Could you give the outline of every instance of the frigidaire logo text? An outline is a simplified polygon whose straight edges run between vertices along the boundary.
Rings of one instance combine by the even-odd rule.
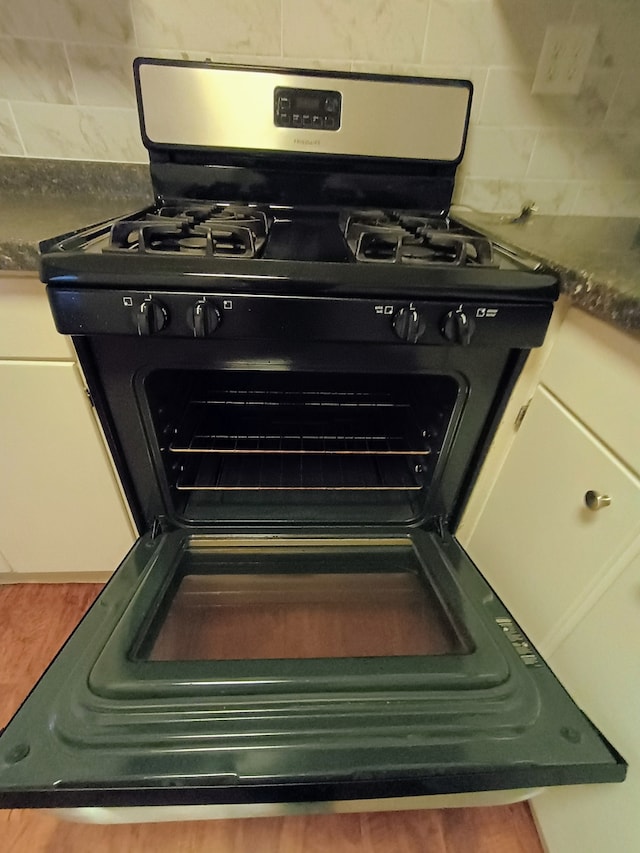
[[[301,145],[312,146],[319,145],[321,140],[317,139],[306,139],[294,137],[293,142]]]

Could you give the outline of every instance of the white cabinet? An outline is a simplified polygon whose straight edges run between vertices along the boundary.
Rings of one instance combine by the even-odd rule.
[[[613,327],[581,311],[572,309],[556,340],[542,375],[542,382],[571,411],[633,470],[640,476],[640,337],[624,334]]]
[[[490,483],[483,491],[481,508],[473,518],[465,516],[461,538],[467,550],[542,653],[547,655],[562,641],[615,576],[620,556],[640,530],[640,341],[576,309],[571,309],[553,340],[529,406],[518,432],[508,420],[500,428],[513,438],[503,458],[489,459],[478,484]],[[588,510],[584,501],[587,490],[611,497],[611,505],[596,511]]]
[[[629,764],[627,779],[621,785],[596,785],[545,791],[531,803],[543,839],[551,853],[629,853],[640,849],[640,739],[639,735],[640,709],[640,540],[636,540],[631,561],[566,639],[549,658],[548,662],[582,708],[586,709],[594,724],[604,731]]]
[[[4,574],[8,574],[13,571],[8,562],[2,553],[0,553],[0,577]]]
[[[43,285],[32,277],[0,276],[0,412],[0,574],[57,577],[91,573],[107,576],[117,565],[134,541],[134,532],[114,471],[74,358],[74,352],[68,340],[57,333],[51,320]]]
[[[511,419],[500,426],[510,439],[503,454],[489,456],[478,483],[489,484],[473,504],[462,525],[463,541],[471,556],[578,703],[631,765],[624,784],[551,789],[531,802],[548,853],[627,853],[640,847],[640,569],[640,340],[572,308],[553,342],[526,414],[516,433]],[[583,500],[588,490],[611,497],[610,504],[592,512]]]
[[[467,547],[475,562],[542,653],[548,652],[572,625],[581,608],[640,529],[640,482],[609,450],[542,386],[535,393],[521,427]],[[587,490],[610,496],[612,504],[597,511],[588,510],[585,501]]]
[[[0,358],[37,360],[44,359],[73,361],[75,356],[70,340],[57,332],[48,308],[45,287],[32,273],[16,273],[6,274],[0,273]]]

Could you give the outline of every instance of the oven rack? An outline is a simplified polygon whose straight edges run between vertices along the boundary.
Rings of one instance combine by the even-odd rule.
[[[169,445],[171,453],[334,455],[376,455],[423,456],[430,453],[425,431],[420,428],[410,403],[394,401],[390,396],[331,392],[230,392],[210,398],[190,401]]]
[[[396,455],[292,455],[266,455],[237,454],[204,455],[193,459],[193,464],[186,466],[177,481],[176,488],[180,491],[236,492],[241,491],[289,491],[310,492],[351,491],[358,492],[419,491],[423,485],[423,468],[421,464]]]

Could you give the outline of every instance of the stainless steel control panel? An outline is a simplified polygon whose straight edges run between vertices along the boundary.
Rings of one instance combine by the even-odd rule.
[[[439,79],[258,68],[138,58],[134,65],[142,137],[147,148],[193,148],[248,152],[290,152],[449,162],[458,162],[464,148],[473,86],[465,80]]]

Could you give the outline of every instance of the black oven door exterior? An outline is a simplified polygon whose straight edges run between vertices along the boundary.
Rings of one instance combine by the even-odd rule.
[[[324,802],[419,797],[578,783],[622,781],[627,766],[571,700],[453,537],[418,530],[390,533],[362,529],[345,532],[342,540],[299,530],[297,536],[261,533],[238,536],[184,530],[141,537],[1,737],[0,804],[4,807],[186,806]],[[223,660],[171,660],[167,653],[152,654],[159,634],[158,617],[175,596],[176,578],[254,575],[297,572],[351,577],[365,570],[367,585],[385,582],[405,570],[414,572],[429,587],[452,632],[452,646],[430,653],[354,657]]]

